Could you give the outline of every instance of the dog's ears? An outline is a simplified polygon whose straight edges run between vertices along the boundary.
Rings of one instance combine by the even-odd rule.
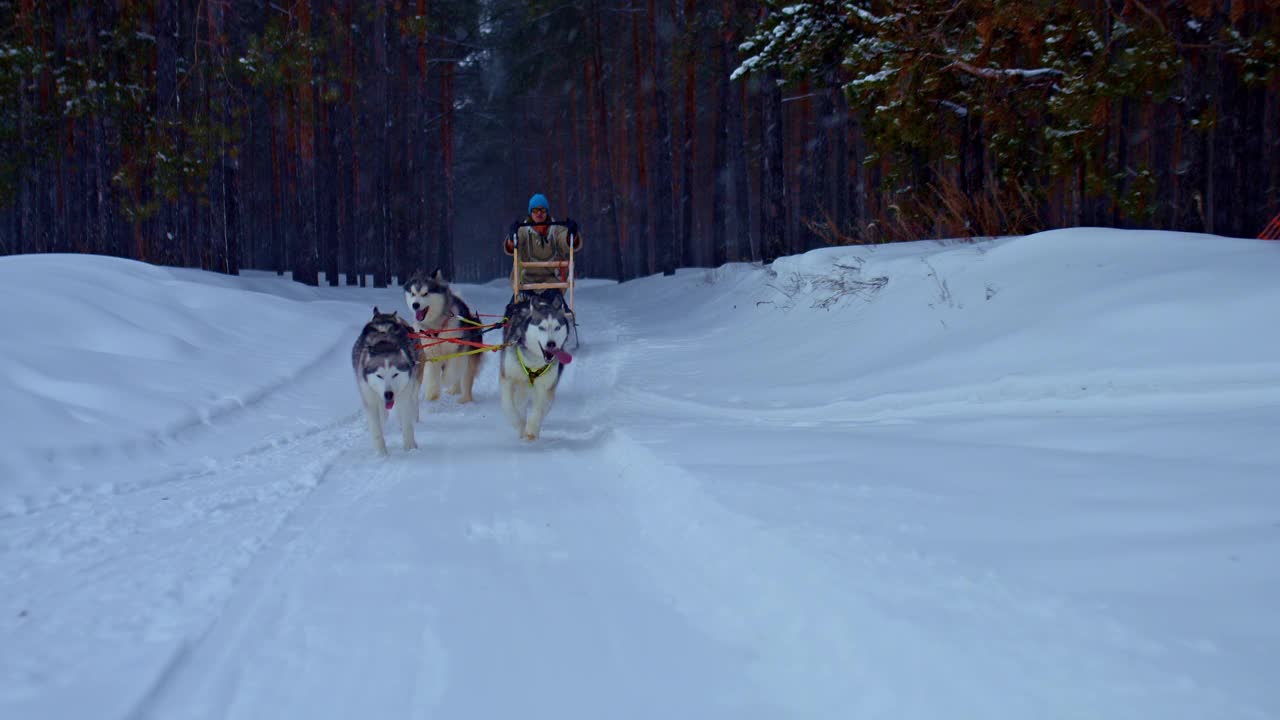
[[[380,314],[379,308],[375,305],[373,308],[373,314],[375,317]]]
[[[437,268],[433,273],[432,278],[437,282],[442,284],[446,284],[447,282],[444,276],[441,268]]]

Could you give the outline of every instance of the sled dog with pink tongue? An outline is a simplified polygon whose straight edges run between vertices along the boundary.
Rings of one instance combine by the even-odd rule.
[[[501,397],[504,412],[522,439],[532,441],[539,437],[542,424],[554,401],[556,390],[565,368],[574,358],[563,348],[570,335],[570,321],[562,298],[557,293],[552,297],[534,294],[514,302],[507,308],[500,368]]]

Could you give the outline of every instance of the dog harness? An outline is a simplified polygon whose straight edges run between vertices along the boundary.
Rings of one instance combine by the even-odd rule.
[[[516,355],[519,362],[528,379],[531,386],[534,385],[535,381],[548,370],[551,366],[557,362],[554,360],[536,370],[530,369],[524,360],[519,345],[516,348]]]

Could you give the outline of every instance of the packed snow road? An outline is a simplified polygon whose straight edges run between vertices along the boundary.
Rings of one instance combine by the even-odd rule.
[[[225,455],[216,442],[197,460],[198,437],[139,460],[137,482],[60,500],[0,519],[3,631],[22,651],[1,650],[0,716],[55,718],[197,719],[338,718],[1089,718],[1265,718],[1252,681],[1237,687],[1210,671],[1214,650],[1174,647],[1138,622],[1023,575],[941,551],[920,527],[923,519],[966,510],[957,491],[975,457],[993,461],[1021,452],[1019,465],[1064,473],[1061,453],[929,441],[892,411],[868,422],[762,409],[701,405],[690,391],[718,368],[698,365],[718,338],[634,312],[638,304],[584,292],[581,352],[569,369],[538,443],[521,443],[500,413],[494,357],[487,361],[472,405],[424,405],[416,452],[404,453],[393,430],[389,460],[374,456],[345,366],[345,334],[293,380],[223,420],[258,440]],[[352,412],[339,421],[279,436],[270,432],[271,421],[315,393],[349,393]],[[482,306],[501,304],[500,289],[477,288]],[[956,475],[922,483],[918,474],[952,466]],[[740,402],[751,405],[756,388],[743,387]]]

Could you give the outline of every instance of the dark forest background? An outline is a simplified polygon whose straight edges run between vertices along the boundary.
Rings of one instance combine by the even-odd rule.
[[[236,274],[243,267],[290,272],[300,282],[393,282],[413,269],[439,267],[460,280],[488,280],[508,271],[499,240],[534,191],[549,195],[554,216],[578,219],[588,248],[579,259],[584,274],[618,279],[740,260],[764,260],[828,244],[981,236],[1090,224],[1255,236],[1280,206],[1280,0],[1021,0],[827,0],[812,2],[621,0],[521,3],[496,0],[0,0],[0,254],[43,252],[99,253]]]

